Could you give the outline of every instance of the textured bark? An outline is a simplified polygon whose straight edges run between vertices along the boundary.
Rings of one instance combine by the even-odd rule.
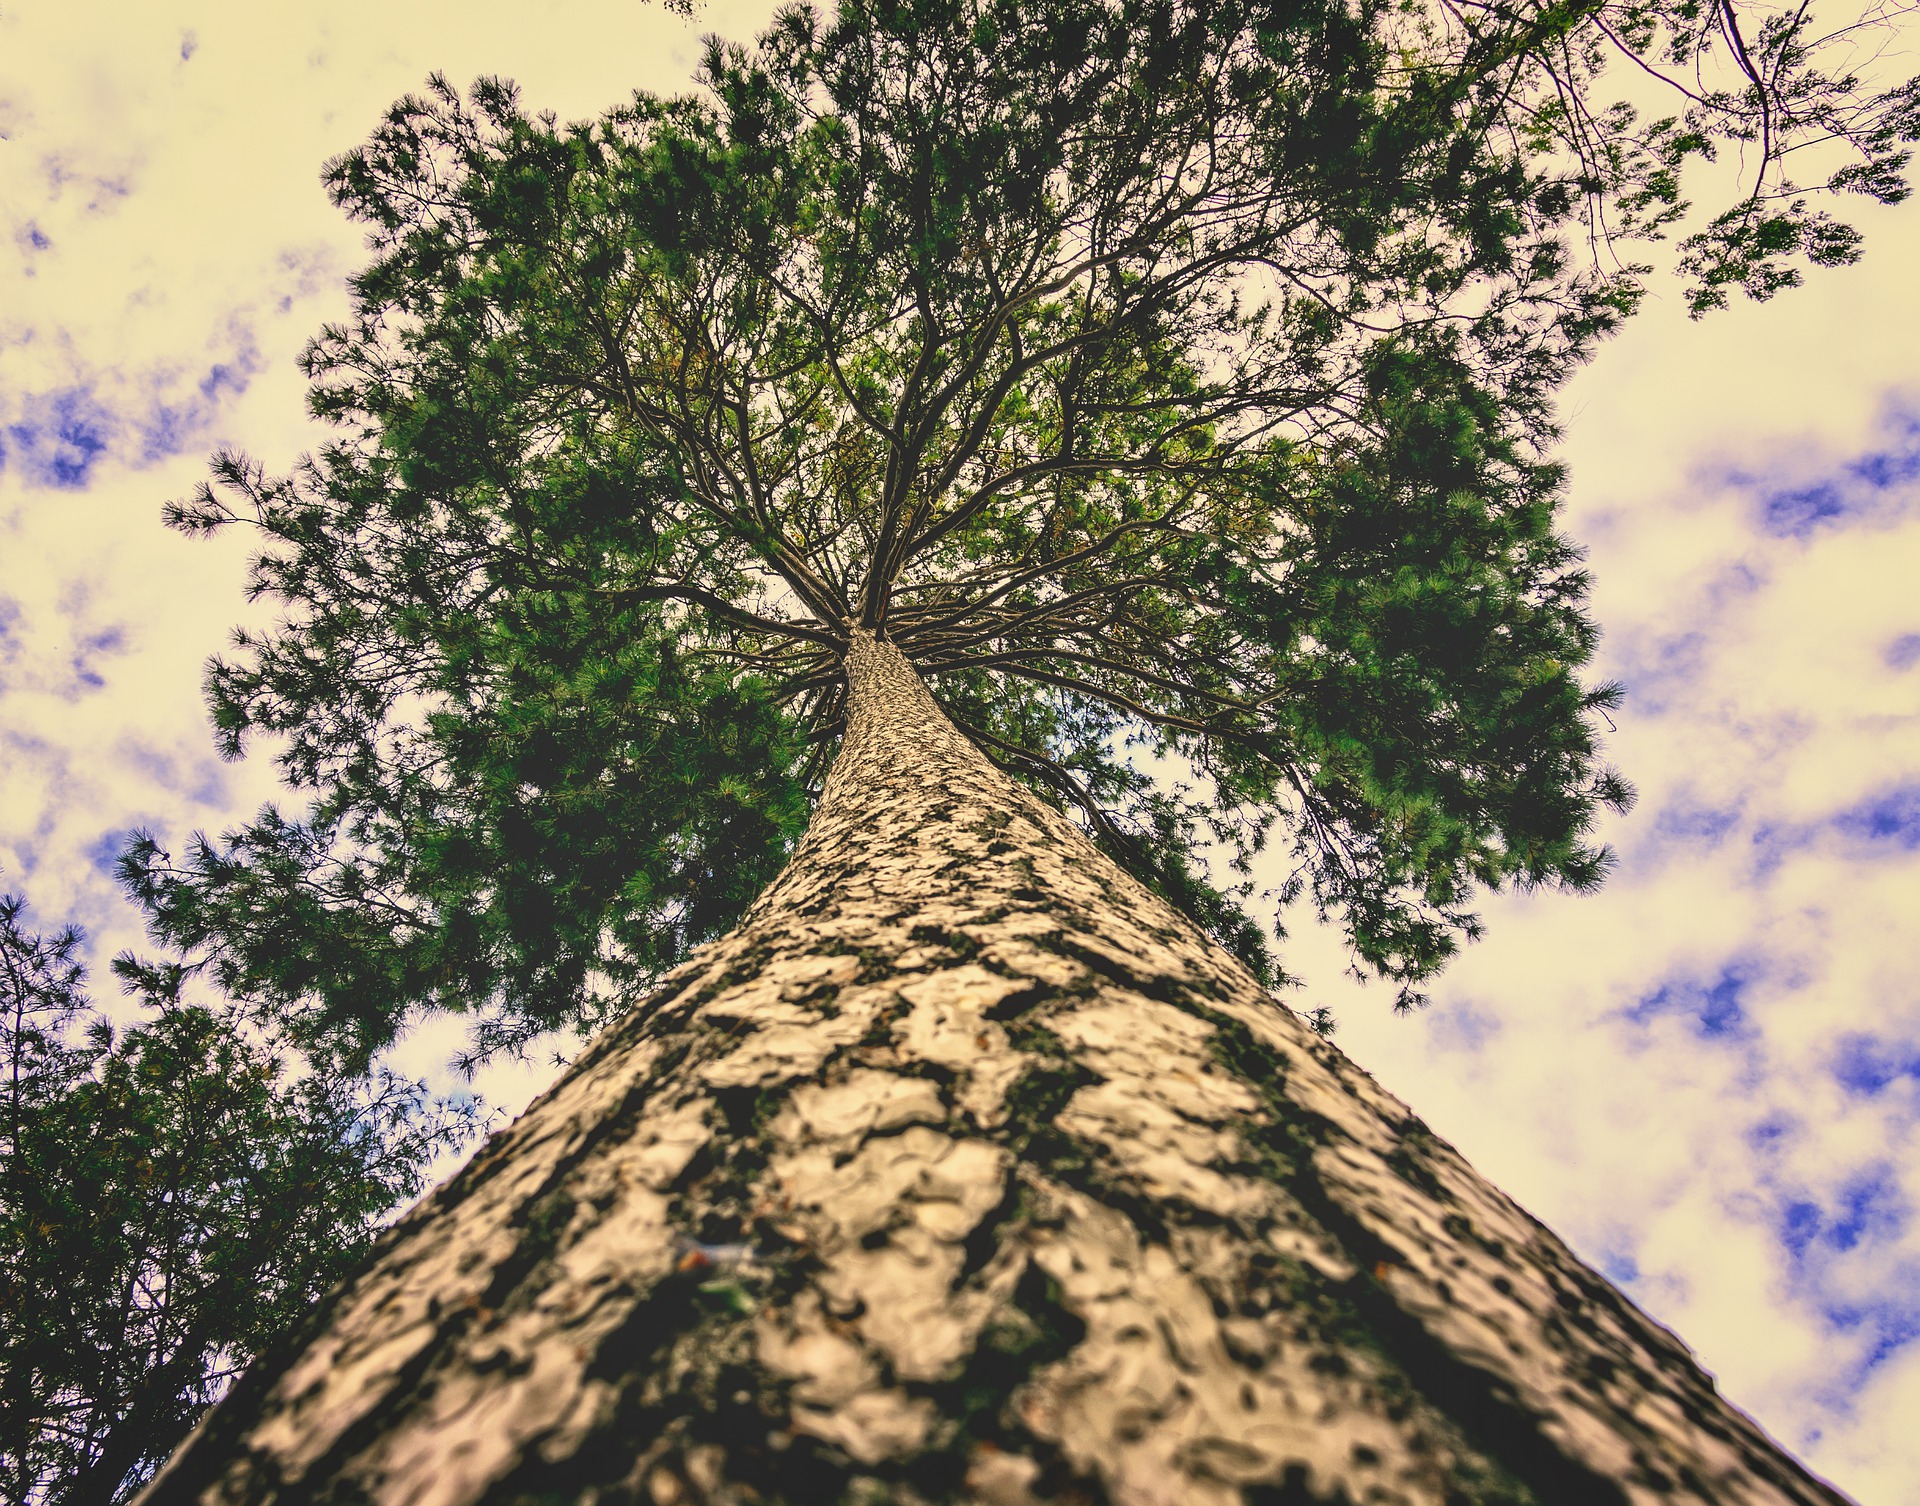
[[[1005,779],[944,719],[898,651],[861,634],[849,653],[850,728],[807,839],[737,932],[704,950],[590,1048],[562,1081],[386,1236],[368,1266],[214,1410],[149,1491],[148,1503],[362,1501],[455,1506],[477,1501],[1118,1503],[1141,1506],[1307,1503],[1839,1502],[1716,1393],[1688,1353],[1167,906],[1101,856],[1071,824]]]

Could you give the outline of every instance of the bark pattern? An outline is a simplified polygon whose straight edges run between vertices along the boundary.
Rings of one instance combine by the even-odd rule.
[[[370,1264],[210,1414],[145,1497],[160,1503],[695,1503],[968,1502],[983,1506],[1280,1506],[1284,1503],[1839,1503],[1720,1396],[1686,1351],[1156,897],[1101,855],[1070,822],[1006,779],[941,715],[898,650],[861,633],[849,653],[850,725],[812,827],[787,870],[734,933],[704,950],[591,1047],[552,1090],[386,1235]]]

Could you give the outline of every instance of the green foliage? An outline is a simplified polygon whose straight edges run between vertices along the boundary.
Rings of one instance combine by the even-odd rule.
[[[1630,792],[1600,761],[1592,723],[1619,693],[1579,679],[1595,647],[1576,551],[1554,533],[1556,388],[1637,303],[1643,272],[1609,253],[1678,224],[1685,164],[1732,142],[1756,154],[1754,191],[1682,251],[1703,308],[1737,285],[1759,297],[1853,251],[1844,229],[1774,201],[1787,151],[1849,153],[1825,186],[1900,197],[1913,90],[1873,94],[1848,72],[1823,72],[1802,20],[1758,26],[1734,0],[1443,6],[1344,0],[848,0],[833,19],[790,8],[753,49],[712,43],[693,96],[650,97],[564,129],[495,80],[403,100],[326,181],[372,239],[351,319],[308,349],[312,407],[338,437],[284,479],[230,456],[172,520],[189,531],[249,522],[265,536],[253,587],[286,615],[210,672],[212,711],[231,754],[262,732],[312,809],[194,845],[179,863],[145,841],[125,872],[161,934],[342,1061],[365,1062],[420,1008],[470,1012],[476,1056],[606,1012],[696,942],[727,927],[785,857],[843,718],[842,648],[855,625],[889,634],[978,743],[1270,977],[1276,975],[1247,905],[1263,847],[1287,852],[1280,902],[1308,894],[1406,1001],[1476,926],[1474,895],[1509,884],[1593,885],[1608,864],[1591,827]],[[1692,102],[1652,122],[1595,91],[1623,59],[1636,81],[1668,69]],[[1741,86],[1702,94],[1687,79],[1725,57]]]
[[[1854,194],[1888,205],[1907,198],[1910,145],[1920,137],[1920,79],[1906,79],[1878,93],[1867,87],[1861,70],[1880,61],[1894,19],[1911,7],[1869,8],[1824,31],[1811,3],[1774,9],[1728,0],[1620,0],[1597,8],[1596,31],[1682,100],[1684,112],[1626,134],[1633,147],[1659,165],[1625,196],[1631,208],[1660,203],[1660,226],[1679,220],[1678,170],[1689,156],[1713,160],[1729,145],[1738,153],[1743,191],[1735,202],[1681,242],[1679,269],[1688,280],[1686,299],[1694,317],[1725,306],[1734,287],[1758,302],[1802,282],[1801,266],[1846,266],[1860,257],[1860,233],[1810,202],[1809,194]]]
[[[0,1474],[8,1500],[79,1506],[122,1499],[157,1467],[237,1369],[357,1263],[379,1218],[420,1189],[427,1163],[459,1140],[472,1115],[449,1105],[429,1105],[417,1089],[385,1074],[355,1083],[295,1070],[293,1059],[244,1033],[229,1014],[181,1001],[179,969],[123,966],[151,1006],[137,1023],[117,1030],[87,1009],[74,931],[40,937],[23,928],[19,898],[0,899],[0,1047],[6,1067],[5,1160],[0,1169]]]
[[[216,668],[212,692],[224,728],[281,730],[296,784],[325,792],[299,822],[270,809],[220,845],[196,836],[178,866],[148,838],[135,842],[124,869],[172,943],[211,951],[214,977],[230,997],[279,1000],[278,1019],[355,1070],[396,1036],[413,1001],[475,1013],[474,1053],[481,1056],[558,1025],[592,1023],[590,999],[615,997],[729,924],[773,874],[807,810],[795,769],[805,751],[798,730],[757,678],[685,646],[665,603],[632,599],[593,579],[566,580],[569,556],[616,562],[644,544],[594,537],[600,522],[575,489],[533,498],[551,517],[523,517],[523,545],[472,566],[484,546],[451,544],[428,519],[393,539],[315,507],[296,523],[272,511],[288,496],[233,467],[235,489],[251,489],[271,527],[297,528],[337,557],[356,549],[364,581],[347,591],[295,581],[270,558],[258,567],[276,595],[312,607],[303,635],[266,640],[253,666]],[[526,580],[522,560],[554,561],[555,573]],[[317,1021],[296,1005],[319,1000]]]

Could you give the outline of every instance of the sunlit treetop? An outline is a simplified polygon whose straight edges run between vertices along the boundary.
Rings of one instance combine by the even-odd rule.
[[[1608,864],[1590,829],[1629,792],[1598,758],[1593,722],[1619,692],[1579,678],[1596,642],[1576,550],[1556,534],[1555,391],[1634,306],[1649,273],[1631,253],[1681,223],[1686,162],[1721,154],[1737,200],[1680,245],[1678,273],[1696,310],[1791,285],[1803,266],[1852,260],[1858,238],[1786,175],[1810,161],[1821,189],[1898,200],[1920,109],[1912,83],[1876,93],[1846,60],[1883,32],[1730,3],[1474,4],[850,0],[833,18],[790,7],[753,48],[711,42],[694,91],[562,127],[494,80],[406,99],[326,176],[336,202],[371,231],[352,318],[309,347],[312,406],[336,437],[285,477],[231,455],[173,521],[191,531],[244,519],[264,534],[252,587],[286,614],[211,669],[212,711],[229,753],[262,732],[310,806],[170,857],[138,846],[127,873],[164,935],[215,966],[224,985],[363,1055],[425,1007],[470,1011],[478,1054],[597,1017],[736,915],[780,865],[835,745],[846,697],[840,654],[856,625],[892,638],[975,742],[1273,979],[1256,914],[1307,895],[1405,1002],[1475,927],[1473,895],[1512,884],[1594,885]],[[1673,112],[1639,115],[1616,91]]]

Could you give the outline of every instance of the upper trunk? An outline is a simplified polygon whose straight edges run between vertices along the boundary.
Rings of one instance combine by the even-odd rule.
[[[562,1498],[604,1502],[1069,1501],[1171,1506],[1285,1502],[1838,1502],[1722,1400],[1682,1346],[1594,1273],[1058,814],[1004,777],[945,719],[894,647],[855,633],[846,740],[795,859],[733,934],[705,949],[593,1045],[550,1092],[384,1237],[365,1270],[326,1300],[300,1334],[257,1364],[171,1461],[147,1501],[379,1500],[420,1506]]]

